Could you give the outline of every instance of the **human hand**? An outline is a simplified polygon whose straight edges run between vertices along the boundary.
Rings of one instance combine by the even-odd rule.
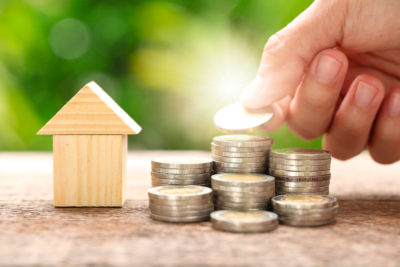
[[[241,95],[241,101],[246,108],[257,109],[273,104],[275,117],[264,131],[273,131],[285,121],[296,134],[305,139],[313,139],[325,133],[323,147],[331,151],[333,156],[340,159],[348,159],[358,154],[368,146],[371,156],[377,161],[383,163],[391,163],[400,159],[400,0],[346,0],[326,1],[318,0],[287,26],[270,38],[265,46],[257,76]]]

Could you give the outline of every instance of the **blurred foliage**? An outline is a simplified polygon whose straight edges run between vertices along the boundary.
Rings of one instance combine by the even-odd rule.
[[[143,127],[143,133],[129,138],[130,149],[208,149],[211,138],[219,133],[214,129],[212,117],[219,108],[237,99],[239,93],[254,76],[264,44],[270,35],[282,28],[310,4],[312,0],[229,0],[111,1],[65,0],[61,1],[41,0],[0,0],[0,150],[51,150],[51,136],[36,136],[36,132],[87,82],[94,80],[99,84]],[[299,146],[320,147],[320,139],[305,143],[293,135],[285,126],[271,135],[276,139],[276,147]]]

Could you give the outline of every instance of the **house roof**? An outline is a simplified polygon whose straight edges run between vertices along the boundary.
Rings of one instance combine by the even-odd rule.
[[[141,131],[141,127],[123,110],[118,105],[103,89],[93,81],[84,86],[78,93],[59,110],[51,120],[47,122],[44,126],[38,133],[40,135],[75,134],[137,134]]]

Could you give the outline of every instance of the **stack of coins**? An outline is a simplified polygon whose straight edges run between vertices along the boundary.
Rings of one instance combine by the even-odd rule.
[[[169,185],[195,185],[210,186],[210,178],[212,174],[213,168],[213,160],[205,158],[185,157],[165,157],[152,160],[152,171],[151,175],[152,179],[152,186]]]
[[[272,200],[273,209],[279,216],[279,221],[285,224],[296,226],[316,226],[328,224],[334,222],[336,215],[337,215],[338,205],[336,198],[326,195],[304,194],[293,194],[289,195],[285,195],[275,196]]]
[[[272,212],[262,211],[238,211],[222,210],[220,211],[215,211],[211,213],[211,221],[213,228],[224,231],[246,233],[263,232],[272,231],[277,227],[278,223],[278,215]]]
[[[285,149],[280,149],[272,150],[270,154],[269,170],[270,174],[276,178],[276,195],[285,194],[309,193],[320,194],[329,194],[330,172],[331,155],[328,151],[315,149],[299,148],[289,148]]]
[[[215,169],[216,173],[267,173],[268,169],[268,157],[273,143],[273,139],[265,136],[243,135],[226,135],[214,137],[212,144],[212,157],[215,162]]]
[[[266,210],[270,200],[274,195],[275,191],[275,186],[274,177],[261,174],[234,174],[226,173],[224,174],[216,174],[211,177],[212,188],[214,191],[214,202],[216,209],[223,210],[237,210],[241,211],[246,210]]]
[[[162,186],[150,188],[148,191],[150,215],[152,219],[168,222],[195,222],[209,220],[210,213],[214,210],[212,199],[212,190],[207,187],[190,185],[188,186]]]

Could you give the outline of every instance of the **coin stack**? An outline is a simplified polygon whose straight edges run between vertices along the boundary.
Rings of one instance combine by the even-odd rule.
[[[272,150],[270,154],[269,169],[270,175],[275,176],[276,186],[276,194],[279,195],[283,194],[300,193],[329,194],[330,172],[331,155],[328,151],[315,149],[299,148],[289,148],[285,149],[280,149]]]
[[[210,186],[210,178],[212,174],[213,166],[213,160],[205,158],[185,157],[165,157],[152,160],[152,171],[151,175],[152,179],[152,186],[169,185],[195,185]]]
[[[150,215],[152,219],[167,222],[195,222],[209,220],[210,214],[214,209],[212,198],[212,191],[210,188],[201,186],[190,185],[188,186],[165,186],[153,187],[148,190]]]
[[[265,136],[245,135],[225,135],[223,136],[218,136],[213,138],[212,147],[212,157],[215,162],[215,169],[216,173],[267,173],[268,169],[268,157],[273,143],[273,139]]]
[[[216,174],[211,177],[211,184],[214,191],[214,203],[217,210],[237,210],[241,211],[248,210],[266,210],[267,206],[274,195],[275,189],[274,177],[268,175],[258,174],[239,174],[226,173],[222,174]]]
[[[274,230],[278,225],[278,215],[272,212],[262,211],[240,211],[222,210],[220,211],[215,211],[211,213],[211,219],[212,227],[218,230],[226,231],[231,232],[250,233],[259,232],[265,232]]]
[[[338,204],[336,198],[326,195],[304,194],[291,194],[289,195],[280,195],[272,198],[272,203],[273,209],[279,216],[279,221],[285,224],[296,226],[316,226],[328,224],[334,222],[338,209]]]

